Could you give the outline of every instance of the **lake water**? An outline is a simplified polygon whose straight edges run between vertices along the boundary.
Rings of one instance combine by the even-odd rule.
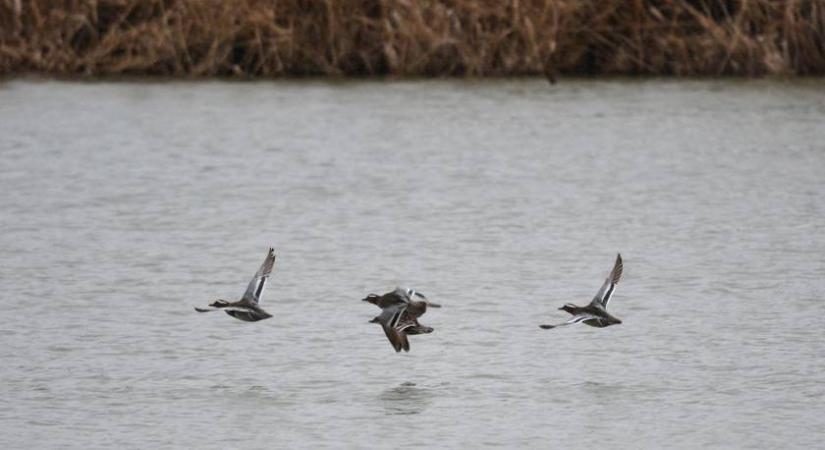
[[[0,285],[4,313],[0,314],[0,448],[277,448],[368,447],[691,448],[810,448],[822,445],[825,418],[825,81],[561,81],[524,81],[96,83],[16,81],[0,84]],[[444,306],[421,317],[436,332],[411,338],[411,353],[395,354],[378,326],[367,323],[379,310],[359,299],[398,285],[414,287]],[[624,324],[603,329],[581,326],[542,331],[537,324],[566,320],[564,302],[588,303],[601,284],[619,251],[626,268],[609,308]],[[271,244],[278,253],[276,268],[261,305],[275,317],[258,323],[241,322],[222,313],[198,314],[191,307],[241,295]]]

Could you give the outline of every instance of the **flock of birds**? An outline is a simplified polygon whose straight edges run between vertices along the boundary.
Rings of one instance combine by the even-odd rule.
[[[381,313],[369,322],[381,325],[389,341],[396,352],[410,350],[408,335],[428,334],[434,331],[432,327],[421,325],[418,320],[430,307],[441,308],[439,304],[429,301],[425,295],[412,289],[398,288],[382,295],[370,294],[362,300],[373,304],[381,308]],[[619,319],[607,312],[608,304],[622,275],[623,265],[621,255],[618,254],[612,269],[596,295],[587,306],[579,306],[568,303],[558,309],[571,313],[572,317],[565,322],[551,325],[547,324],[539,325],[541,329],[550,329],[562,326],[580,323],[600,328],[622,323]],[[236,319],[252,322],[267,319],[273,316],[260,307],[259,303],[268,279],[272,271],[276,255],[271,247],[264,261],[249,284],[246,291],[240,300],[232,302],[221,299],[215,301],[206,308],[194,307],[197,312],[206,312],[222,310]]]

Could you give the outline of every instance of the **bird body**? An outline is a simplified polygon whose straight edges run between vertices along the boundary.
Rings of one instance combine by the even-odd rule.
[[[210,304],[208,308],[202,308],[194,307],[197,312],[209,312],[218,310],[222,310],[234,318],[245,321],[252,322],[267,319],[273,317],[258,305],[269,277],[273,268],[276,255],[273,248],[270,248],[264,261],[249,284],[246,291],[240,300],[233,302],[220,299]]]
[[[552,325],[540,325],[541,328],[548,329],[579,323],[601,328],[617,324],[622,324],[621,320],[607,312],[607,306],[621,277],[623,269],[623,262],[620,254],[618,254],[612,270],[599,290],[591,302],[585,306],[579,306],[569,303],[566,304],[559,309],[567,312],[574,317],[563,323]]]
[[[408,335],[428,334],[433,331],[433,327],[422,326],[417,319],[427,311],[428,306],[440,308],[440,305],[428,301],[424,295],[412,289],[395,288],[395,290],[380,296],[375,294],[371,294],[362,300],[374,304],[382,309],[381,313],[370,321],[381,325],[388,339],[396,352],[409,351]],[[415,296],[423,300],[414,300]]]

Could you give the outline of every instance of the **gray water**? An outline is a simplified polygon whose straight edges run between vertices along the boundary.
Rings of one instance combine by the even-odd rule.
[[[328,447],[735,448],[820,447],[825,425],[825,83],[820,81],[565,81],[552,87],[540,80],[510,81],[203,83],[72,83],[17,81],[0,85],[0,362],[0,448],[309,448]],[[436,332],[411,338],[411,353],[395,354],[378,326],[367,323],[379,310],[359,299],[397,286],[413,286],[444,306],[421,317]],[[541,331],[537,324],[565,320],[564,302],[588,303],[603,281],[619,251],[626,268],[609,308],[624,324],[602,329],[580,326]],[[247,324],[221,313],[197,314],[191,307],[240,296],[271,244],[278,252],[276,268],[261,305],[275,318]]]

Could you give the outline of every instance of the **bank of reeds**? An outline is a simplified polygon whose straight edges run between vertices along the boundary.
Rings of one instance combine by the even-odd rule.
[[[587,74],[718,75],[825,74],[825,0],[315,0],[0,0],[0,74],[38,73],[62,76],[132,75],[273,77],[310,75],[487,76],[530,75],[546,73]]]

